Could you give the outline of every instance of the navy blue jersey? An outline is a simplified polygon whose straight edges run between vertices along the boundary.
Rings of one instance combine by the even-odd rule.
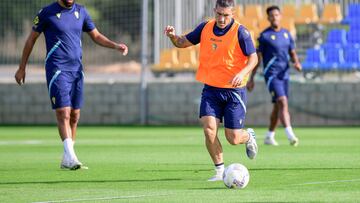
[[[256,52],[251,36],[245,27],[241,25],[239,28],[238,33],[238,40],[241,48],[244,54],[244,55],[249,56],[254,53]],[[198,26],[191,32],[186,35],[186,38],[194,45],[200,43],[201,37],[201,33],[203,29],[208,21],[202,23]],[[215,35],[218,36],[222,36],[226,34],[234,23],[234,19],[232,19],[231,23],[223,29],[220,28],[215,25],[213,30]]]
[[[259,44],[258,51],[263,55],[264,73],[266,79],[272,76],[276,77],[280,79],[287,79],[289,76],[289,52],[295,48],[295,44],[288,30],[282,28],[279,32],[276,31],[269,27],[262,32],[258,40]]]
[[[56,1],[39,11],[38,15],[35,17],[33,29],[36,32],[40,33],[44,32],[46,42],[47,54],[45,61],[46,70],[53,72],[57,70],[66,71],[82,71],[82,46],[81,42],[82,32],[89,32],[96,28],[85,8],[79,4],[75,4],[69,9],[61,7]]]

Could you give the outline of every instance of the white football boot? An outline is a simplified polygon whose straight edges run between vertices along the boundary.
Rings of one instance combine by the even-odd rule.
[[[278,146],[279,145],[277,141],[273,138],[275,137],[267,137],[269,136],[265,137],[264,142],[265,146],[266,145]]]
[[[258,151],[258,147],[256,141],[255,133],[253,129],[252,128],[248,128],[247,131],[249,134],[249,139],[246,144],[246,153],[249,159],[254,159],[256,156]]]
[[[222,181],[223,179],[223,177],[224,169],[215,169],[215,175],[212,177],[207,180],[212,182],[215,181]]]
[[[75,170],[80,169],[82,168],[82,164],[76,157],[73,159],[69,158],[68,156],[64,154],[63,157],[60,167],[62,169],[66,169]],[[86,166],[84,169],[87,168]]]
[[[294,138],[289,139],[290,145],[296,147],[297,147],[299,143],[299,139],[296,137],[292,137]]]

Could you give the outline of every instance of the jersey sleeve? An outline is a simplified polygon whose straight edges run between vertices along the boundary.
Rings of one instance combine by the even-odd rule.
[[[94,23],[91,18],[88,12],[85,8],[83,8],[84,16],[85,14],[84,19],[83,27],[82,28],[83,32],[90,32],[96,28]]]
[[[201,33],[207,22],[208,21],[204,22],[197,26],[193,31],[189,33],[185,36],[187,39],[188,40],[194,45],[198,44],[199,42],[200,44],[201,37]]]
[[[240,26],[238,30],[238,38],[239,44],[244,54],[244,55],[249,56],[254,53],[256,52],[256,50],[250,34],[248,30],[245,27],[241,26]]]
[[[43,9],[41,9],[35,17],[33,21],[33,28],[32,26],[33,31],[40,33],[41,33],[45,30],[46,24],[46,11]]]

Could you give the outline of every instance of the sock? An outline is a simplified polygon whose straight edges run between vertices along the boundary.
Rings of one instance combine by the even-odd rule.
[[[71,138],[67,138],[63,141],[64,147],[64,151],[67,156],[70,156],[71,159],[75,159],[76,157],[75,152],[73,146],[73,142]]]
[[[288,139],[291,140],[292,140],[296,137],[291,126],[289,126],[285,128],[285,131]]]
[[[219,163],[221,164],[215,164],[215,170],[217,174],[221,174],[221,176],[225,168],[224,165],[224,163]]]
[[[267,138],[274,139],[275,135],[275,132],[273,131],[268,131],[265,136]]]

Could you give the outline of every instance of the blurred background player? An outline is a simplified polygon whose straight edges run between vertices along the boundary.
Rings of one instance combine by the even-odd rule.
[[[235,4],[234,0],[217,0],[214,11],[216,18],[209,21],[201,23],[195,30],[186,35],[176,36],[174,26],[166,26],[165,33],[176,47],[180,48],[184,48],[195,45],[200,43],[200,64],[195,78],[200,82],[204,83],[200,107],[200,118],[203,125],[206,146],[209,153],[215,166],[215,175],[208,181],[221,181],[224,169],[223,152],[222,147],[217,135],[220,122],[224,119],[225,135],[228,142],[233,145],[246,144],[246,148],[247,156],[251,159],[255,158],[257,151],[257,147],[254,130],[250,129],[244,130],[245,117],[246,111],[246,84],[250,73],[258,61],[255,48],[252,41],[250,34],[245,27],[241,25],[233,19],[233,11]]]
[[[275,131],[279,118],[285,129],[286,135],[291,145],[296,146],[298,145],[299,141],[295,135],[291,126],[290,115],[288,109],[288,97],[289,75],[289,54],[296,70],[301,71],[302,68],[296,53],[294,41],[289,31],[281,27],[281,13],[278,6],[271,6],[266,10],[271,26],[262,32],[258,40],[259,44],[258,51],[259,62],[263,58],[264,70],[263,71],[267,87],[272,97],[272,102],[274,103],[272,113],[270,119],[270,123],[269,130],[265,136],[264,144],[277,146],[278,144],[275,139]],[[254,86],[254,77],[260,63],[257,64],[251,75],[249,83],[247,85],[249,91],[253,90]]]
[[[41,9],[34,20],[33,29],[28,38],[24,47],[21,62],[15,76],[16,82],[21,86],[25,81],[25,70],[28,59],[32,51],[34,45],[40,34],[44,32],[47,50],[47,55],[45,61],[46,74],[49,96],[52,104],[52,108],[55,109],[59,133],[64,146],[64,150],[63,159],[61,163],[61,168],[75,170],[81,168],[82,164],[78,159],[75,153],[74,146],[77,126],[80,116],[80,109],[83,103],[83,85],[84,79],[82,61],[82,51],[81,42],[82,32],[87,32],[95,43],[105,47],[115,49],[126,55],[128,51],[127,45],[113,42],[103,35],[97,30],[86,9],[72,0],[59,0]]]

